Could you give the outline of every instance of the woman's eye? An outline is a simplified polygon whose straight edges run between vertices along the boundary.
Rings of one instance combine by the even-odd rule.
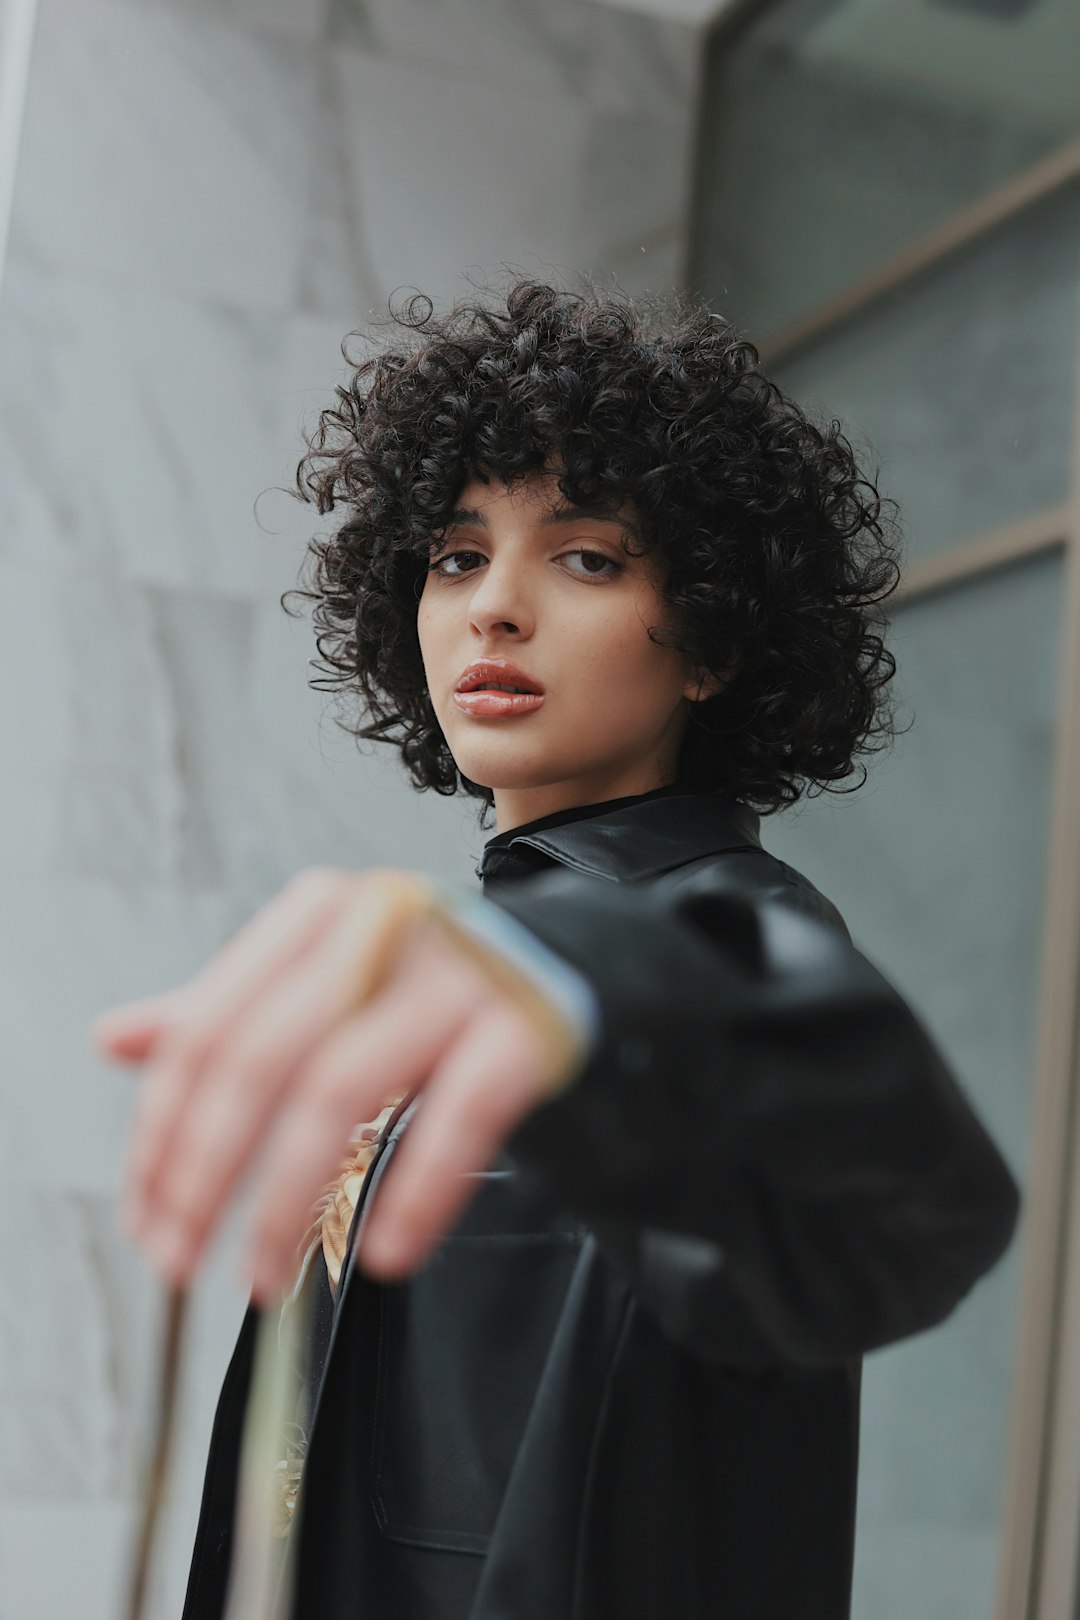
[[[606,564],[609,572],[606,576],[599,568],[590,567],[586,569],[586,574],[597,578],[610,577],[622,571],[621,565],[616,562],[604,553],[594,550],[579,548],[571,552],[565,553],[564,556],[577,556],[592,562]]]
[[[622,566],[602,552],[586,548],[575,548],[575,550],[562,554],[561,560],[568,557],[580,557],[587,564],[577,577],[606,578],[622,572]],[[457,550],[437,556],[428,563],[428,571],[446,578],[462,577],[463,573],[472,572],[471,568],[461,568],[459,559],[483,559],[484,554],[465,550]]]
[[[446,569],[444,565],[449,562],[462,557],[476,557],[482,554],[466,551],[453,551],[436,558],[428,564],[428,572],[440,574],[446,577],[459,577],[458,571]]]

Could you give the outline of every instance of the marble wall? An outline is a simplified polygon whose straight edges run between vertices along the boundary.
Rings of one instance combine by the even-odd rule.
[[[112,1619],[118,1610],[149,1404],[158,1299],[149,1274],[118,1234],[113,1214],[134,1080],[90,1054],[85,1027],[97,1009],[183,980],[301,865],[399,863],[469,880],[482,839],[474,809],[411,792],[391,759],[360,755],[308,684],[312,633],[278,606],[320,519],[284,494],[302,449],[301,434],[343,373],[340,338],[402,285],[421,286],[441,301],[468,291],[463,271],[603,272],[630,289],[677,284],[683,263],[701,37],[689,24],[578,0],[40,0],[0,308],[0,700],[6,766],[0,824],[5,903],[0,910],[0,1205],[8,1240],[0,1303],[0,1620]],[[242,1309],[237,1211],[198,1290],[167,1544],[156,1575],[155,1615],[179,1615],[213,1403]]]

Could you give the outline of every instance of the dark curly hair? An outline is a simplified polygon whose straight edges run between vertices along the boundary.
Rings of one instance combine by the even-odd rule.
[[[283,593],[313,600],[319,675],[309,685],[361,697],[360,717],[338,722],[356,738],[393,742],[419,790],[468,794],[492,805],[493,791],[459,773],[434,712],[425,680],[415,620],[430,548],[471,476],[515,484],[533,473],[555,470],[563,497],[575,504],[632,502],[645,550],[663,559],[664,595],[675,607],[681,647],[697,669],[731,676],[719,694],[690,704],[675,780],[691,789],[723,789],[766,815],[852,775],[856,756],[887,745],[898,728],[886,687],[897,667],[881,636],[887,622],[877,606],[899,583],[898,541],[874,482],[862,474],[837,420],[821,428],[760,371],[758,349],[689,294],[634,299],[619,292],[570,291],[514,275],[498,297],[463,299],[438,316],[428,296],[414,293],[380,322],[392,335],[359,363],[351,359],[348,332],[340,349],[353,374],[307,434],[292,496],[345,517],[333,535],[310,540],[301,587]]]

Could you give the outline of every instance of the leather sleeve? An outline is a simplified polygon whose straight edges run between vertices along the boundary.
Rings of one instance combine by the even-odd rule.
[[[1021,1209],[1019,1186],[926,1029],[902,997],[851,941],[840,915],[802,876],[763,851],[701,863],[648,882],[615,884],[568,870],[539,873],[492,898],[585,976],[598,997],[602,1028],[574,1085],[536,1108],[505,1144],[520,1169],[539,1177],[588,1224],[667,1334],[699,1356],[745,1366],[778,1361],[820,1365],[853,1357],[940,1323],[1008,1247]]]

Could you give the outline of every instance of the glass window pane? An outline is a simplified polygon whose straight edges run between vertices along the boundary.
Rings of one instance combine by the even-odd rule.
[[[901,503],[909,561],[1056,504],[1066,497],[1070,483],[1080,301],[1080,186],[1069,186],[899,290],[886,304],[878,304],[815,344],[766,369],[820,419],[838,415],[853,442],[862,441],[881,468],[880,488]]]
[[[838,903],[856,943],[895,983],[939,1041],[966,1092],[1024,1186],[1027,1170],[1054,735],[1062,557],[1061,549],[897,611],[891,643],[900,667],[895,685],[913,727],[873,762],[866,785],[848,798],[823,797],[763,821],[763,844],[805,873]],[[1026,1231],[1024,1216],[1007,1255],[938,1327],[870,1354],[865,1361],[853,1620],[990,1620],[998,1559],[1020,1264]]]
[[[774,338],[787,326],[1070,139],[1080,125],[1080,7],[1070,3],[1014,4],[1012,16],[995,15],[988,0],[962,8],[943,0],[793,0],[765,8],[762,19],[730,42],[721,34],[707,59],[693,284],[757,340]]]

